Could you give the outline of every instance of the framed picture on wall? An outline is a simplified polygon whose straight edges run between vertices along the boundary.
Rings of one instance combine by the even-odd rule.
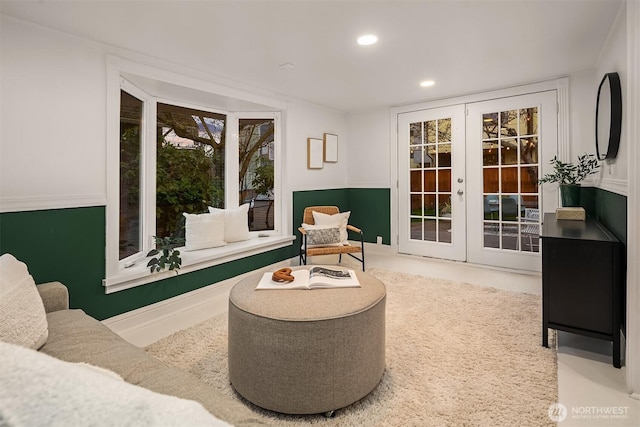
[[[333,134],[324,133],[324,162],[338,162],[338,136]]]
[[[307,138],[307,165],[308,169],[319,169],[323,168],[323,139]]]

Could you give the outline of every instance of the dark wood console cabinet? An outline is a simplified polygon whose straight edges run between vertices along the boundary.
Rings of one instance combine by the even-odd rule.
[[[570,332],[613,342],[613,365],[617,368],[621,368],[621,339],[623,288],[622,244],[615,236],[596,220],[589,218],[585,221],[565,220],[557,220],[554,212],[544,215],[541,237],[542,241],[542,301],[543,305],[542,322],[542,345],[548,348],[548,328]]]

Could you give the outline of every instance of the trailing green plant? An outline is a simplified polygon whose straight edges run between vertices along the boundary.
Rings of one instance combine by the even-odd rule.
[[[180,256],[180,252],[175,248],[180,244],[184,243],[184,239],[180,238],[164,237],[159,237],[153,236],[156,244],[156,249],[152,249],[146,256],[154,256],[148,263],[146,267],[150,267],[150,273],[161,271],[166,268],[170,270],[179,270],[182,262]],[[155,255],[161,255],[158,257]]]
[[[559,161],[556,156],[550,161],[554,169],[554,172],[546,174],[537,181],[539,185],[546,183],[556,182],[560,184],[577,184],[583,180],[588,176],[597,172],[600,166],[600,165],[595,155],[591,154],[578,155],[578,163],[576,164]]]

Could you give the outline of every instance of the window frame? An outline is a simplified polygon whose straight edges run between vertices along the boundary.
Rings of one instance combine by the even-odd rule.
[[[284,190],[282,186],[282,114],[286,109],[286,104],[278,101],[264,103],[263,97],[242,94],[235,90],[212,90],[210,82],[198,81],[179,75],[173,75],[169,79],[165,72],[114,57],[107,57],[107,139],[106,143],[107,159],[106,187],[107,191],[105,251],[105,277],[103,284],[106,294],[216,265],[291,245],[296,236],[285,234],[287,217],[284,213]],[[274,195],[276,199],[274,206],[274,230],[250,233],[252,237],[249,241],[233,243],[220,248],[182,253],[183,262],[180,271],[164,271],[152,274],[146,266],[146,254],[153,247],[156,224],[156,115],[158,102],[226,115],[225,182],[225,207],[233,208],[239,204],[238,120],[249,118],[264,118],[273,119],[275,124],[274,141]],[[120,93],[121,89],[143,101],[142,159],[141,164],[142,251],[119,261],[119,246],[120,122]],[[270,111],[254,111],[250,109],[238,111],[228,111],[217,105],[203,105],[199,102],[190,101],[188,94],[195,89],[204,94],[210,94],[213,99],[232,100],[229,106],[244,102],[248,105],[264,105]],[[168,82],[174,87],[183,88],[186,95],[181,100],[179,96],[160,96],[142,88],[127,78],[133,70],[135,75],[161,85]]]

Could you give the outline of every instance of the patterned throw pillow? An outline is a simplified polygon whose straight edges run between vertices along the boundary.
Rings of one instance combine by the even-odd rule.
[[[314,220],[315,225],[322,226],[335,226],[339,227],[340,233],[340,242],[344,245],[348,245],[348,235],[346,227],[347,227],[348,221],[350,215],[350,211],[338,213],[332,215],[326,214],[319,212],[313,211],[312,213]]]
[[[336,226],[321,226],[317,225],[303,224],[302,226],[307,235],[307,247],[332,246],[341,246],[340,237],[340,229]]]

